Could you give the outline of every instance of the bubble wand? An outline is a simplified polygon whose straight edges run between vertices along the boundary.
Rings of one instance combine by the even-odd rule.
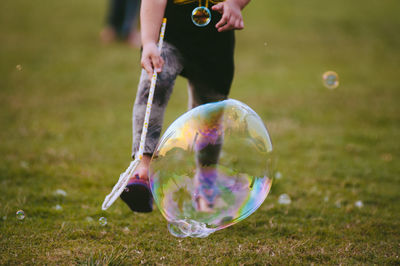
[[[118,181],[113,188],[110,194],[107,195],[102,205],[102,210],[105,210],[109,208],[121,194],[127,185],[130,177],[136,169],[143,157],[146,136],[147,134],[148,126],[153,100],[157,77],[157,73],[155,69],[154,69],[151,81],[151,83],[145,115],[142,132],[140,142],[139,149],[135,157],[135,160],[131,161],[129,166],[124,173],[121,174]],[[164,18],[162,22],[158,45],[158,49],[160,53],[161,53],[166,25],[166,18]]]

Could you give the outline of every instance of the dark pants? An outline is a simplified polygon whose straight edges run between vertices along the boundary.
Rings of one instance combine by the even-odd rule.
[[[140,7],[140,0],[110,0],[109,4],[109,11],[107,17],[107,24],[114,29],[118,36],[123,39],[127,38],[136,25],[137,23],[137,18],[139,13]]]
[[[164,114],[177,77],[184,69],[184,59],[176,48],[165,41],[162,50],[162,56],[165,62],[162,72],[158,76],[147,133],[144,150],[144,154],[153,154],[161,134]],[[228,88],[221,88],[210,80],[206,79],[200,82],[196,80],[188,79],[189,99],[189,109],[206,103],[215,102],[227,99],[229,91],[230,82]],[[133,137],[132,156],[134,157],[139,148],[140,141],[150,86],[150,81],[146,71],[142,70],[142,72],[133,109]],[[222,137],[218,137],[211,138],[207,136],[200,134],[198,140],[201,147],[197,147],[200,164],[205,166],[216,164],[219,156],[220,146],[222,142]],[[232,81],[231,76],[224,78]],[[207,144],[206,142],[211,140],[212,143]],[[224,79],[221,75],[221,80]]]

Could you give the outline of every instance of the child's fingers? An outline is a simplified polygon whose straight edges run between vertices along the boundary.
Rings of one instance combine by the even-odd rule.
[[[221,32],[233,29],[234,28],[229,25],[230,24],[225,24],[225,25],[219,28],[218,29],[219,32]]]
[[[216,25],[215,27],[218,29],[222,28],[222,27],[226,26],[229,20],[229,16],[225,14],[224,14],[221,19]]]
[[[159,53],[156,43],[147,43],[149,44],[143,46],[141,64],[144,69],[148,74],[150,80],[152,76],[154,69],[158,72],[161,72],[164,62],[160,55],[160,51]]]
[[[152,60],[153,64],[154,67],[158,74],[159,73],[162,71],[162,66],[163,68],[164,61],[161,56],[152,56]]]
[[[237,29],[239,30],[244,28],[244,25],[241,13],[240,7],[233,1],[225,1],[213,6],[212,9],[221,13],[222,14],[222,18],[220,20],[216,25],[216,27],[219,32]]]
[[[150,61],[150,59],[144,59],[146,60],[142,60],[141,64],[143,68],[148,74],[148,75],[150,79],[153,73],[153,70],[152,65]]]
[[[240,20],[236,20],[235,25],[235,29],[240,29]]]
[[[212,10],[216,11],[220,13],[223,13],[223,8],[224,6],[222,2],[217,4],[213,6],[212,5]]]
[[[243,29],[244,27],[243,19],[240,16],[239,18],[232,16],[231,15],[229,19],[227,19],[221,20],[216,26],[219,32],[236,29],[239,30]]]
[[[236,24],[236,20],[232,15],[225,24],[218,28],[219,33],[220,32],[230,30],[232,30],[236,28],[235,26]]]
[[[244,25],[243,20],[238,19],[237,21],[236,19],[235,28],[235,29],[239,29],[240,30],[244,28]]]

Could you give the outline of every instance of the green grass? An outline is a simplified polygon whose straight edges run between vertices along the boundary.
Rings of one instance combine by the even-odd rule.
[[[0,264],[196,264],[399,264],[400,236],[400,166],[398,162],[400,154],[400,88],[398,78],[400,66],[399,4],[398,0],[334,1],[253,1],[244,12],[246,29],[237,33],[236,72],[231,97],[245,102],[258,112],[268,126],[272,137],[276,162],[275,168],[282,173],[282,179],[275,180],[270,194],[260,209],[246,220],[203,239],[176,239],[168,233],[165,221],[158,210],[148,215],[131,213],[120,200],[105,213],[100,208],[102,201],[130,160],[131,132],[131,110],[139,75],[139,51],[120,44],[102,46],[98,40],[106,5],[97,1],[40,1],[15,0],[3,1],[0,13],[0,216]],[[166,115],[166,126],[186,110],[186,84],[181,78],[177,84]],[[320,78],[327,69],[339,72],[341,85],[335,90],[324,89]],[[277,200],[281,193],[288,193],[293,200],[290,206],[278,205]],[[15,212],[20,209],[25,211],[26,217],[22,222],[15,219]],[[108,225],[102,228],[96,221],[102,216],[108,217]],[[55,189],[63,189],[69,194],[65,197],[53,195]],[[363,209],[353,206],[358,199],[364,203]],[[52,208],[58,203],[64,208],[62,212]]]

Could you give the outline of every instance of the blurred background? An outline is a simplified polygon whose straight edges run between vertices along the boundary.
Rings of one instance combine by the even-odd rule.
[[[140,263],[163,264],[216,263],[237,264],[358,263],[399,264],[399,216],[400,184],[399,143],[400,109],[399,105],[400,35],[400,2],[396,0],[336,1],[277,1],[252,1],[244,11],[245,29],[237,33],[235,78],[230,96],[249,105],[262,117],[270,132],[274,147],[275,177],[271,192],[260,209],[247,219],[206,239],[178,239],[169,235],[164,219],[156,209],[151,215],[133,214],[120,200],[107,212],[101,212],[101,203],[121,173],[129,165],[131,144],[131,113],[140,71],[140,52],[138,44],[124,41],[104,42],[108,1],[42,1],[15,0],[2,2],[0,16],[0,264],[32,263],[63,264],[135,264]],[[187,109],[186,81],[179,78],[166,113],[165,127]],[[330,69],[339,74],[340,86],[333,90],[325,88],[321,76]],[[17,220],[14,213],[21,208],[25,213],[25,219]],[[281,194],[287,194],[290,200],[288,205],[279,201]],[[98,222],[99,217],[106,217],[109,223],[102,227]]]

